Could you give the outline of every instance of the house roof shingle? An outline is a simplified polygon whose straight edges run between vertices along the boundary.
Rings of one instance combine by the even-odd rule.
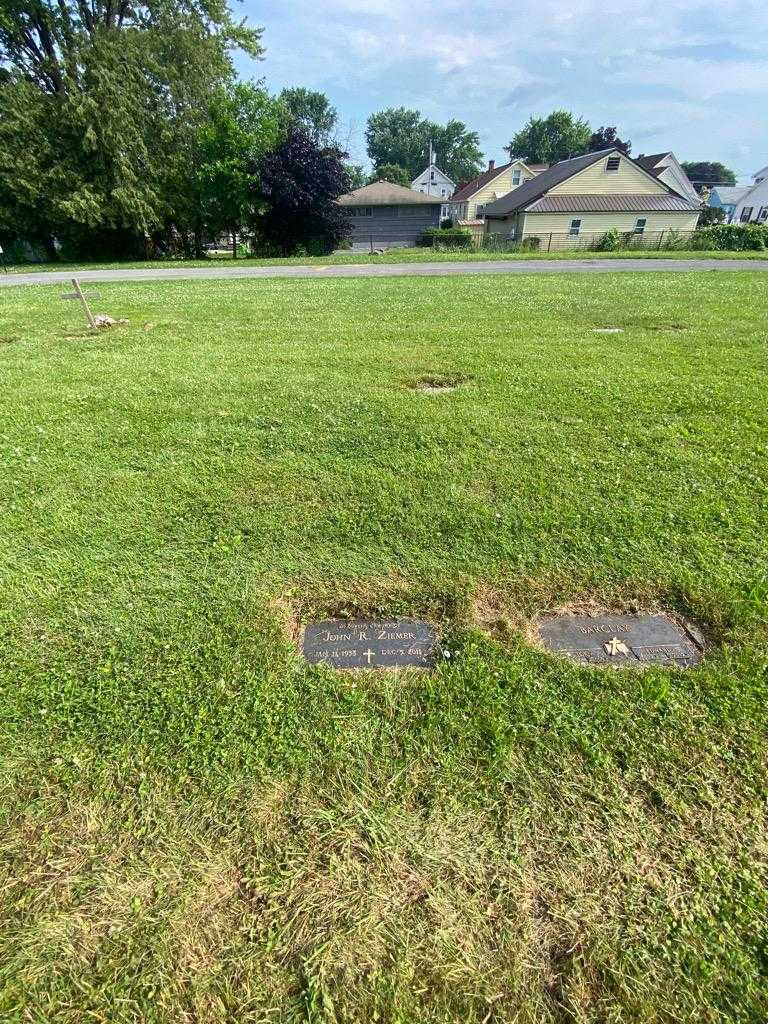
[[[416,190],[385,181],[378,181],[357,189],[338,198],[337,203],[344,206],[366,205],[370,206],[389,205],[442,205],[446,199],[427,195]]]
[[[450,203],[462,202],[468,199],[497,176],[511,166],[516,161],[509,161],[509,162],[485,171],[464,185],[453,194],[450,198]]]
[[[635,158],[635,162],[639,164],[645,170],[657,177],[665,168],[658,166],[664,158],[670,155],[668,152],[650,155],[645,155]]]
[[[692,211],[699,208],[695,204],[679,196],[671,190],[666,195],[646,196],[633,195],[626,197],[619,195],[546,196],[546,203],[542,206],[541,200],[552,188],[613,153],[634,162],[613,147],[559,162],[507,195],[486,206],[485,217],[504,216],[519,209],[534,212],[588,212],[592,210],[609,212],[659,209],[663,210]],[[663,201],[660,206],[653,205],[658,200]],[[622,205],[625,201],[634,205]]]
[[[515,210],[523,208],[537,199],[556,185],[566,180],[574,174],[592,165],[613,150],[610,149],[587,154],[557,163],[506,195],[487,205],[485,209],[485,216],[504,215]]]
[[[516,163],[520,163],[536,174],[548,168],[547,164],[528,163],[521,158],[515,158],[506,163],[487,170],[458,189],[450,198],[450,203],[462,202],[466,201],[478,191]]]

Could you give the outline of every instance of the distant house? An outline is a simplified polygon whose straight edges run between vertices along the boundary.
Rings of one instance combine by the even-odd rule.
[[[689,179],[683,167],[671,151],[647,156],[641,155],[635,160],[638,164],[684,198],[701,205],[702,200]]]
[[[578,238],[597,239],[610,230],[638,235],[673,230],[685,232],[695,230],[701,206],[698,195],[695,201],[685,198],[658,177],[616,148],[610,148],[559,162],[485,208],[486,232],[520,240],[533,236],[560,243],[560,247],[576,244]]]
[[[548,166],[540,164],[527,164],[518,158],[497,167],[493,160],[489,161],[487,170],[454,192],[448,205],[448,214],[455,223],[459,221],[477,221],[483,219],[487,205],[528,181]]]
[[[456,183],[450,179],[436,164],[432,163],[412,181],[412,189],[428,195],[439,197],[445,200],[453,195],[456,188]]]
[[[726,221],[730,221],[736,207],[742,198],[750,189],[745,186],[714,186],[709,194],[708,203],[709,207],[723,209]]]
[[[743,195],[737,201],[729,219],[732,223],[751,223],[768,224],[768,170],[764,172],[757,172],[753,177],[754,184],[745,190]]]
[[[439,227],[442,198],[425,194],[393,183],[380,181],[359,188],[337,200],[338,204],[347,209],[351,217],[352,227],[351,239],[353,248],[381,248],[414,245],[427,227]]]

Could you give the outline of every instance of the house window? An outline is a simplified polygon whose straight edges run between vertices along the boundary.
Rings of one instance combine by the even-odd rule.
[[[757,220],[760,222],[765,222],[768,218],[768,206],[764,206],[760,208]]]
[[[485,204],[478,204],[476,208],[476,213],[475,215],[478,220],[484,216]]]
[[[441,196],[446,198],[447,192],[446,188],[442,188],[441,191]]]
[[[638,218],[635,223],[634,232],[636,234],[643,234],[647,223],[647,218]]]
[[[581,224],[582,223],[581,219],[572,219],[570,225],[569,234],[572,236],[578,236],[580,232]]]
[[[750,207],[744,207],[741,212],[740,219],[741,222],[749,222],[751,219],[753,211],[753,207],[749,206]]]
[[[521,181],[521,170],[515,170],[512,175],[512,185],[516,186],[520,185]]]
[[[423,207],[419,205],[414,204],[412,205],[405,205],[400,208],[400,212],[402,216],[418,216],[423,209]]]
[[[607,159],[606,164],[606,172],[614,173],[618,171],[620,166],[621,158],[618,156],[612,156]]]
[[[430,181],[433,182],[435,181],[435,171],[431,171],[430,176]]]
[[[372,216],[372,207],[358,207],[356,208],[352,208],[352,216],[359,217],[368,217]]]

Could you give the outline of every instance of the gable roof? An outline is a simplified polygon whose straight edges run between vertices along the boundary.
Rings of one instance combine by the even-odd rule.
[[[752,176],[753,180],[758,177],[768,175],[768,164],[766,166],[755,172]]]
[[[635,162],[648,171],[657,177],[665,169],[660,165],[663,160],[671,155],[669,152],[650,155],[645,155],[637,157]]]
[[[468,199],[487,184],[510,167],[515,161],[509,161],[507,163],[483,172],[475,178],[468,182],[456,191],[450,198],[450,203],[462,202]]]
[[[522,158],[516,157],[508,162],[485,171],[458,189],[450,198],[450,203],[464,202],[469,199],[477,192],[515,164],[519,164],[531,171],[538,172],[546,168],[547,164],[528,164]]]
[[[431,163],[413,179],[413,185],[415,186],[416,182],[426,174],[433,170],[437,172],[449,183],[455,186],[456,184],[439,166],[434,163]]]
[[[512,212],[529,208],[553,188],[613,153],[638,166],[637,162],[614,147],[606,149],[559,162],[503,197],[485,207],[485,216],[503,216]],[[669,196],[661,196],[662,199],[673,198],[676,202],[673,209],[685,211],[698,209],[697,205],[679,196],[662,181],[658,181],[660,185],[667,190]],[[582,201],[581,210],[594,207],[599,210],[606,196],[590,196]],[[637,204],[641,201],[646,202],[648,197],[635,195],[631,197]],[[649,209],[648,205],[639,207],[635,205],[632,209]],[[642,171],[655,179],[646,168],[640,167]],[[569,202],[573,205],[579,201],[571,198]],[[537,212],[544,212],[537,205]],[[548,197],[549,203],[555,197]]]
[[[557,163],[506,195],[486,206],[485,211],[486,215],[504,214],[524,207],[536,200],[556,185],[596,162],[613,150],[605,150],[595,153],[591,153]]]
[[[363,186],[338,198],[337,203],[344,206],[367,205],[371,206],[384,205],[441,205],[445,202],[445,198],[431,196],[403,186],[384,181],[379,181]]]

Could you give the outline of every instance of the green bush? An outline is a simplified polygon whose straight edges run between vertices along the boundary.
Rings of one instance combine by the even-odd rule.
[[[536,251],[540,249],[541,245],[541,237],[534,235],[533,236],[529,236],[523,239],[519,247],[521,251]]]
[[[420,246],[437,248],[441,247],[466,249],[472,247],[472,234],[464,228],[427,228],[417,241]]]
[[[621,247],[622,237],[617,229],[611,229],[601,236],[594,245],[594,251],[616,251]]]
[[[768,248],[768,226],[755,224],[718,224],[698,230],[695,235],[704,237],[708,243],[705,247],[709,249],[733,251],[749,251],[762,250]]]

